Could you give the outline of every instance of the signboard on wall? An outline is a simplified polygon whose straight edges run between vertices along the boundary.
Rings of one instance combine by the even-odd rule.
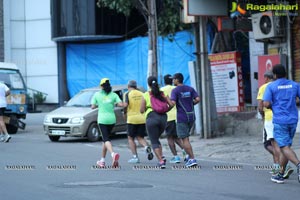
[[[226,53],[211,54],[209,57],[211,68],[213,83],[214,92],[216,101],[217,113],[231,112],[237,112],[243,110],[244,106],[244,93],[242,76],[241,57],[240,52],[224,52]]]
[[[258,56],[258,87],[259,87],[264,84],[264,73],[268,70],[272,70],[272,67],[277,64],[280,64],[281,62],[281,56],[279,55],[261,55],[263,56]]]

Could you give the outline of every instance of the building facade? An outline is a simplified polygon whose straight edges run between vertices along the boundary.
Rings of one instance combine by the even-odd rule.
[[[47,96],[46,101],[49,103],[58,103],[58,85],[57,50],[57,44],[51,40],[51,25],[50,4],[50,0],[1,0],[1,15],[2,19],[0,23],[0,48],[0,58],[2,62],[11,62],[17,64],[23,75],[28,88],[42,92]]]

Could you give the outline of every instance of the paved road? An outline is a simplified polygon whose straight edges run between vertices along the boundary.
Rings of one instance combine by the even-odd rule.
[[[239,199],[298,199],[300,192],[300,186],[294,174],[285,184],[281,185],[271,183],[268,171],[260,169],[266,166],[259,163],[241,163],[234,161],[226,161],[215,158],[200,158],[201,169],[197,168],[193,170],[182,169],[182,165],[173,165],[169,164],[165,170],[159,170],[155,169],[156,161],[147,161],[145,157],[140,157],[143,162],[135,166],[126,162],[130,156],[125,136],[120,136],[113,139],[116,151],[120,152],[121,156],[120,162],[121,168],[116,170],[109,169],[103,170],[95,168],[95,161],[99,158],[100,142],[90,143],[81,139],[65,139],[57,143],[50,142],[48,138],[43,134],[42,125],[42,114],[31,114],[27,120],[27,129],[13,136],[11,142],[6,144],[0,142],[0,188],[1,200],[56,199],[107,199],[220,199],[234,200]],[[142,156],[142,149],[140,148],[138,153]],[[168,158],[171,154],[165,153]]]

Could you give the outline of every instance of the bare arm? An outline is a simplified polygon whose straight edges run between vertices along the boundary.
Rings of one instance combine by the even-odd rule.
[[[263,103],[264,107],[269,108],[267,109],[271,109],[271,105],[272,106],[270,102],[268,101],[264,101]]]
[[[123,103],[123,107],[126,108],[128,107],[128,103],[124,102]]]
[[[125,107],[123,102],[120,102],[116,104],[117,106],[121,107]]]
[[[98,106],[94,104],[92,104],[91,107],[91,109],[95,109],[99,107]]]
[[[195,105],[199,103],[200,101],[200,97],[196,97],[193,101],[194,106]]]
[[[176,104],[172,102],[174,101],[171,101],[169,97],[167,95],[166,99],[169,106],[169,110],[171,110],[175,105]]]
[[[5,92],[5,96],[9,96],[10,94],[10,90],[9,90]]]
[[[261,115],[263,119],[264,117],[264,105],[262,100],[258,100],[258,111]]]
[[[171,99],[171,103],[173,104],[174,107],[176,104],[176,102],[172,100]]]

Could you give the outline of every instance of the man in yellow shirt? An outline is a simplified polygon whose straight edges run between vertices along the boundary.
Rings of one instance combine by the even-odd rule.
[[[174,157],[170,160],[170,163],[181,163],[180,158],[177,154],[177,152],[175,144],[176,143],[181,149],[182,150],[184,159],[185,159],[185,151],[183,150],[182,141],[182,140],[177,137],[176,124],[176,107],[174,106],[167,114],[168,119],[167,120],[167,125],[165,131],[167,138],[169,147]],[[171,91],[177,86],[172,86],[173,80],[171,75],[169,74],[168,74],[164,76],[164,80],[165,86],[161,88],[161,92],[162,90],[166,95],[170,97],[171,95]]]
[[[137,89],[137,85],[136,81],[132,80],[131,79],[128,83],[128,91],[125,95],[124,101],[124,105],[127,109],[126,114],[127,112],[127,127],[128,141],[130,149],[133,155],[133,157],[127,162],[132,163],[139,163],[140,161],[137,153],[137,149],[135,141],[135,137],[137,139],[140,144],[144,147],[147,154],[148,160],[152,160],[153,158],[153,154],[151,149],[148,145],[146,140],[144,138],[147,134],[146,135],[145,119],[144,115],[140,113],[140,109],[141,101],[143,97],[143,92],[142,92]]]
[[[275,174],[279,172],[281,167],[279,164],[279,160],[281,155],[281,152],[279,147],[277,143],[274,139],[273,132],[274,126],[272,121],[273,119],[273,114],[271,109],[268,109],[263,106],[263,98],[265,91],[266,87],[273,81],[273,73],[270,71],[266,71],[264,74],[264,78],[265,84],[262,85],[259,89],[257,98],[258,102],[258,110],[262,117],[264,121],[264,123],[263,140],[265,149],[271,154],[272,154],[274,163],[272,173]],[[294,170],[290,167],[286,167],[284,178],[288,178],[289,176],[293,171]]]

